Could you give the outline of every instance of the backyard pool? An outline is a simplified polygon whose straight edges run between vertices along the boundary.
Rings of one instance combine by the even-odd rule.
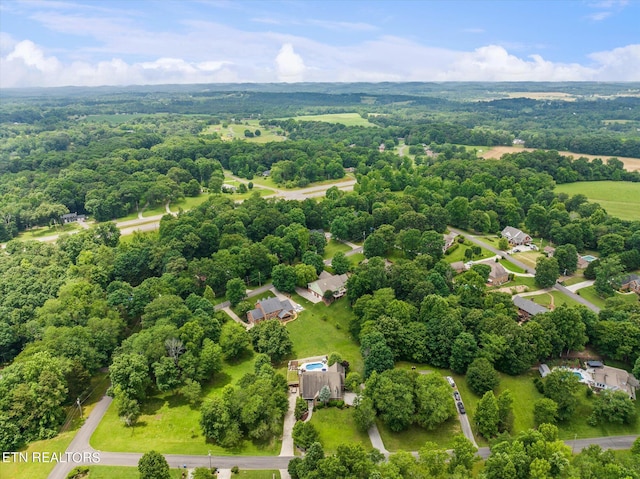
[[[312,363],[306,363],[301,366],[301,369],[303,369],[307,371],[313,371],[326,370],[326,366],[324,363],[320,362],[314,362]]]
[[[582,260],[583,259],[588,262],[591,262],[597,259],[595,256],[591,255],[584,255],[586,256],[582,256]]]

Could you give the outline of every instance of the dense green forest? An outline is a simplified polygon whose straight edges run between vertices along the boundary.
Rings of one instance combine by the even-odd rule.
[[[640,173],[625,171],[623,162],[567,158],[556,151],[521,151],[496,160],[479,159],[471,146],[511,145],[516,137],[535,147],[640,158],[640,98],[590,98],[597,91],[613,94],[614,85],[568,90],[584,96],[573,102],[523,99],[469,101],[482,87],[462,83],[460,101],[452,97],[450,84],[437,95],[433,86],[403,85],[395,94],[381,86],[338,86],[333,94],[318,86],[305,91],[277,91],[276,86],[238,91],[198,88],[4,92],[0,115],[0,241],[7,242],[0,257],[0,447],[9,452],[34,440],[54,437],[65,418],[65,407],[84,394],[97,371],[108,366],[117,410],[127,425],[134,425],[146,398],[159,392],[181,395],[198,407],[203,387],[223,370],[223,360],[239,359],[248,348],[260,353],[253,370],[202,406],[201,426],[209,441],[231,448],[245,440],[268,441],[277,436],[287,406],[285,378],[276,370],[291,351],[286,328],[273,326],[248,331],[214,307],[224,295],[245,310],[244,290],[271,280],[280,291],[292,293],[322,272],[327,230],[338,241],[363,241],[364,262],[348,266],[349,333],[360,348],[365,365],[350,382],[366,384],[361,415],[377,418],[393,431],[436,426],[455,414],[430,404],[448,385],[393,368],[398,361],[427,364],[464,375],[468,369],[488,374],[521,375],[537,363],[588,347],[640,375],[640,303],[631,304],[613,296],[617,277],[640,269],[640,222],[619,220],[585,197],[553,193],[555,184],[599,180],[640,182]],[[487,287],[488,267],[480,264],[458,275],[445,259],[442,235],[450,226],[481,234],[497,234],[506,226],[520,227],[539,238],[552,241],[558,252],[551,264],[552,285],[563,270],[575,271],[576,252],[598,252],[599,258],[585,272],[607,304],[598,314],[582,306],[563,306],[521,324],[510,294]],[[600,477],[595,471],[616,469],[621,477],[637,477],[637,461],[625,463],[593,447],[573,460],[552,425],[519,434],[497,446],[486,464],[487,477],[505,477],[506,469],[527,478],[531,468],[556,477]],[[352,457],[350,477],[470,477],[474,461],[462,438],[447,466],[442,451],[425,446],[419,463],[402,453],[385,465],[356,446],[346,446],[331,457],[315,446],[289,466],[294,478],[339,477],[337,464]],[[240,203],[220,192],[227,170],[249,181],[268,173],[278,187],[294,188],[344,177],[346,168],[358,179],[353,192],[330,188],[321,200],[264,199],[257,193]],[[112,220],[143,208],[203,194],[212,194],[192,210],[162,217],[157,234],[137,234],[124,241]],[[21,231],[55,223],[68,212],[86,213],[99,224],[50,244],[16,238]],[[260,128],[281,129],[287,141],[266,143],[223,139],[208,127],[259,120]],[[357,111],[377,126],[370,128],[294,120],[297,114]],[[545,394],[558,410],[545,421],[562,425],[577,407],[575,388],[553,390],[551,379]],[[489,440],[509,433],[509,397],[486,398],[505,405],[503,418],[481,432]],[[414,154],[401,156],[394,150],[401,140]],[[612,420],[627,423],[638,419],[634,413]],[[477,385],[482,394],[495,388]]]

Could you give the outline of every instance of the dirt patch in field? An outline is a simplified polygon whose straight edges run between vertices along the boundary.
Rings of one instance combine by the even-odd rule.
[[[479,155],[486,159],[500,159],[504,154],[511,153],[517,153],[523,151],[535,151],[536,149],[532,148],[528,148],[508,146],[497,146],[490,149]],[[626,171],[640,171],[640,159],[636,158],[622,157],[615,157],[624,163]],[[560,151],[559,154],[566,156],[572,156],[575,158],[584,157],[590,160],[597,158],[599,158],[606,162],[607,159],[614,158],[613,156],[594,155],[582,154],[565,151]]]

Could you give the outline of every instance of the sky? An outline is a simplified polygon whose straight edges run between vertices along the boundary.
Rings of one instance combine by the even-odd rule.
[[[0,88],[31,87],[263,82],[502,81],[640,81],[640,0],[498,0],[413,0],[409,1],[355,0],[181,0],[0,0]]]

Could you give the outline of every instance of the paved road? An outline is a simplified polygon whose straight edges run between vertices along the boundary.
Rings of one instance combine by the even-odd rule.
[[[383,454],[388,457],[390,453],[385,447],[383,442],[376,424],[374,423],[368,431],[368,435],[373,448],[377,449]]]
[[[577,294],[571,291],[566,287],[558,283],[556,283],[553,288],[571,298],[575,301],[585,306],[590,309],[597,314],[600,312],[600,308],[592,303],[583,298]]]
[[[589,280],[568,286],[566,288],[572,292],[575,292],[583,288],[588,287],[593,285],[595,281],[593,280]]]

